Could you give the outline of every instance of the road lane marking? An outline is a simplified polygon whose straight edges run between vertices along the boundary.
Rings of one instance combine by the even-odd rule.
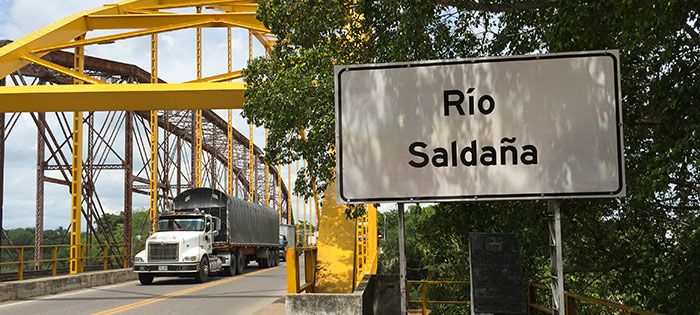
[[[260,273],[273,270],[282,266],[260,270],[229,278],[210,282],[202,284],[192,287],[168,293],[161,296],[155,297],[140,301],[92,314],[93,315],[100,315],[115,314],[154,303],[175,297],[191,293],[212,287],[235,281],[241,279]]]

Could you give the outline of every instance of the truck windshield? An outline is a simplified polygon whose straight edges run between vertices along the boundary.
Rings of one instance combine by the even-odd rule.
[[[162,218],[158,220],[158,231],[204,231],[204,226],[205,226],[203,218],[188,218],[168,217],[166,218]]]

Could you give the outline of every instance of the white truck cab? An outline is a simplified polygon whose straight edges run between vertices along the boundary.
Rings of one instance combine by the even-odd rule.
[[[134,259],[134,270],[138,275],[140,282],[145,285],[151,284],[156,276],[194,277],[199,282],[206,282],[209,275],[216,272],[225,277],[241,274],[251,261],[256,261],[259,268],[270,268],[278,265],[279,259],[278,231],[279,226],[277,210],[232,197],[221,191],[210,188],[193,188],[183,192],[174,198],[171,211],[161,214],[157,222],[157,230],[145,240],[145,250],[138,253]]]
[[[138,275],[140,282],[145,285],[151,284],[155,276],[186,276],[193,277],[199,282],[206,282],[210,273],[219,272],[222,268],[222,259],[230,261],[230,257],[220,257],[213,254],[213,240],[219,234],[221,223],[219,218],[206,214],[196,209],[191,212],[172,212],[161,215],[158,220],[156,232],[147,238],[145,242],[145,249],[137,254],[134,259],[134,270]]]

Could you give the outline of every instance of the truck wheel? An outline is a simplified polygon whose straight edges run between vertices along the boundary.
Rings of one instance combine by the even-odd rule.
[[[257,261],[259,268],[267,268],[271,266],[271,256],[268,250],[267,257],[265,258],[261,258],[257,259]]]
[[[153,275],[140,273],[138,274],[139,282],[143,285],[149,285],[153,283],[154,277]]]
[[[237,260],[236,267],[236,274],[242,274],[246,265],[247,264],[245,255],[240,253],[237,255],[236,256]]]
[[[199,270],[195,276],[195,281],[201,283],[207,282],[208,278],[209,270],[209,264],[208,259],[205,255],[200,262]]]
[[[235,273],[235,266],[231,267],[222,267],[222,268],[219,274],[224,277],[230,277],[234,275]]]
[[[272,259],[272,253],[268,250],[267,256],[268,257],[263,259],[262,266],[264,268],[269,268],[273,266],[274,264],[273,260]]]

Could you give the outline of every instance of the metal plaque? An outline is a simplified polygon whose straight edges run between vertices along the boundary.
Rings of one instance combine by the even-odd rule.
[[[527,314],[526,293],[526,287],[521,267],[518,242],[515,234],[471,233],[469,245],[470,251],[471,295],[472,314]]]

